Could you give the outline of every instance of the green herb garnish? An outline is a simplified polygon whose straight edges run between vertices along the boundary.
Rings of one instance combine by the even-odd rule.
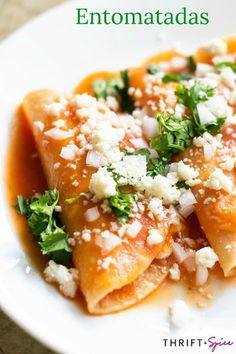
[[[108,200],[113,212],[118,218],[121,223],[125,223],[130,219],[132,210],[132,204],[135,200],[135,194],[131,193],[122,193],[121,191],[117,191],[119,192],[114,196],[110,197]]]
[[[178,97],[178,103],[182,104],[188,108],[193,118],[195,135],[200,135],[207,131],[211,134],[216,134],[222,127],[224,123],[226,118],[224,117],[217,118],[216,120],[208,123],[204,125],[201,125],[200,120],[198,115],[197,106],[200,103],[208,101],[214,94],[214,88],[208,86],[200,82],[197,82],[189,89],[182,85],[177,87],[175,93]]]
[[[168,73],[163,76],[162,81],[164,83],[174,82],[187,81],[191,79],[192,77],[192,75],[188,73]]]
[[[220,70],[221,69],[227,68],[228,67],[232,69],[234,73],[235,72],[236,74],[236,63],[230,62],[222,62],[217,64],[216,63],[215,67]]]
[[[156,73],[160,72],[160,66],[157,64],[150,64],[147,68],[147,72],[151,75],[155,75]]]
[[[57,213],[54,211],[59,199],[59,192],[55,190],[51,190],[46,192],[41,196],[28,199],[22,196],[18,196],[18,211],[27,218],[28,224],[33,234],[39,238],[38,242],[41,248],[42,253],[52,259],[62,264],[67,264],[71,257],[71,249],[68,244],[68,236],[62,227],[58,226]]]
[[[151,147],[157,151],[160,157],[165,158],[169,160],[172,155],[183,151],[186,147],[190,145],[194,136],[194,132],[193,121],[189,118],[184,119],[180,120],[172,115],[166,115],[162,112],[157,114],[158,130],[158,136],[151,141]]]
[[[187,59],[187,63],[188,69],[190,73],[194,73],[196,70],[196,63],[193,57],[194,56],[189,56]]]
[[[110,79],[106,80],[100,79],[94,81],[93,84],[93,90],[95,95],[97,99],[102,98],[106,99],[109,96],[113,96],[117,98],[120,104],[121,111],[131,113],[134,109],[134,103],[132,99],[128,93],[129,85],[129,74],[128,70],[125,70],[120,72],[120,77],[116,79]]]
[[[151,155],[150,150],[146,148],[143,148],[131,153],[126,151],[125,152],[126,155],[141,155],[146,156],[147,162],[147,175],[153,177],[154,177],[159,174],[162,175],[166,174],[165,173],[165,169],[169,161],[167,158],[159,157],[152,158]]]
[[[65,199],[64,203],[67,205],[70,205],[75,203],[80,199],[81,195],[79,195],[77,196]]]

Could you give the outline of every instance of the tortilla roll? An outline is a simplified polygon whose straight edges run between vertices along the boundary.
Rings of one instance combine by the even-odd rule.
[[[86,155],[82,155],[73,161],[69,161],[61,156],[62,149],[72,142],[76,143],[76,138],[80,133],[80,128],[84,119],[77,116],[73,105],[67,102],[73,102],[74,97],[67,97],[59,92],[44,90],[30,93],[25,98],[23,102],[23,110],[32,130],[48,183],[49,189],[57,189],[60,194],[60,205],[62,206],[61,219],[69,235],[81,234],[86,226],[91,230],[91,242],[78,241],[73,249],[73,261],[80,274],[80,288],[85,297],[89,312],[93,314],[104,314],[122,310],[138,302],[159,286],[168,273],[168,266],[162,266],[156,258],[166,252],[170,247],[171,236],[177,226],[170,226],[166,217],[161,221],[149,219],[145,214],[138,220],[142,227],[136,238],[126,238],[110,251],[104,253],[95,241],[100,237],[102,232],[111,228],[111,224],[118,220],[112,213],[102,213],[101,202],[97,203],[100,215],[98,219],[88,224],[85,218],[86,209],[95,206],[91,201],[81,196],[75,203],[67,204],[66,200],[77,197],[88,192],[90,178],[97,168],[86,166]],[[155,228],[161,233],[163,240],[150,248],[146,241],[150,228]],[[67,113],[61,112],[50,113],[46,108],[56,101],[66,105]],[[55,126],[58,126],[58,120],[64,132],[69,133],[67,137],[52,137]],[[108,267],[101,266],[105,259],[110,262]],[[136,220],[134,216],[128,223],[132,224]],[[95,236],[93,230],[100,230]]]

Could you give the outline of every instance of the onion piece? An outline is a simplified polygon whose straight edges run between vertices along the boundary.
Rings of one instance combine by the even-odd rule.
[[[86,221],[91,222],[95,221],[96,220],[100,217],[100,215],[99,211],[97,207],[92,207],[94,208],[87,209],[87,210],[84,214],[84,216],[86,220]]]
[[[132,138],[134,139],[130,139],[130,141],[135,148],[148,148],[148,145],[146,141],[142,138]]]
[[[174,241],[172,245],[173,253],[178,263],[181,264],[188,256],[187,252],[186,252],[182,246],[175,242]]]
[[[103,155],[101,153],[94,150],[92,150],[87,153],[86,161],[86,165],[91,166],[97,168],[98,168],[102,165],[103,159]]]
[[[196,286],[201,287],[199,286],[203,286],[207,281],[208,277],[208,270],[207,268],[200,265],[198,265],[196,269],[196,276],[195,280],[196,282]]]
[[[143,120],[143,132],[145,136],[145,137],[149,138],[153,138],[157,136],[157,130],[158,124],[157,126],[157,121],[156,119],[151,117],[145,116]]]
[[[194,204],[198,203],[197,202],[196,198],[190,190],[186,191],[187,192],[182,193],[179,199],[180,208],[179,209],[180,214],[186,218],[194,211]]]
[[[191,273],[195,271],[196,269],[195,252],[190,252],[192,253],[189,253],[187,257],[182,263],[182,264],[185,268],[187,271],[187,272]]]

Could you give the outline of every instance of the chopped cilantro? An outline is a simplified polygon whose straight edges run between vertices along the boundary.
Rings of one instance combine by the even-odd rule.
[[[30,228],[33,234],[39,238],[39,243],[42,253],[62,264],[67,264],[71,257],[71,250],[67,241],[68,236],[65,232],[62,227],[58,226],[57,216],[55,209],[59,199],[59,192],[55,190],[51,190],[45,192],[41,197],[33,197],[29,199],[25,198],[22,196],[18,196],[18,209],[21,214],[26,216]]]
[[[93,90],[97,99],[102,98],[106,99],[109,96],[113,96],[117,98],[120,104],[121,111],[131,113],[134,109],[134,103],[132,99],[128,93],[129,85],[129,74],[128,70],[124,70],[120,72],[120,77],[116,79],[110,79],[106,80],[100,79],[94,81],[93,84]]]
[[[142,148],[132,153],[130,153],[126,151],[125,153],[128,155],[141,155],[146,156],[147,162],[147,175],[153,177],[154,177],[159,174],[164,175],[165,169],[169,161],[167,158],[157,157],[153,158],[149,155],[151,155],[150,150],[146,148]]]
[[[75,203],[80,199],[81,195],[79,195],[77,196],[65,199],[64,203],[67,205],[70,205]]]
[[[187,59],[187,63],[188,69],[190,73],[194,73],[196,70],[196,63],[193,57],[194,56],[189,56]]]
[[[132,210],[132,204],[135,200],[135,194],[131,193],[123,193],[119,191],[118,192],[115,196],[110,197],[108,200],[113,212],[118,218],[121,223],[125,223],[130,219]]]
[[[157,114],[158,128],[158,135],[156,138],[152,139],[151,144],[152,148],[158,152],[160,157],[169,159],[173,154],[183,151],[186,147],[190,145],[194,136],[194,131],[192,119],[188,118],[180,120],[172,115],[166,115],[162,112]]]
[[[154,75],[160,71],[160,68],[158,64],[150,64],[147,69],[147,72],[152,75]]]
[[[214,96],[214,88],[208,86],[200,82],[197,82],[189,89],[182,85],[177,87],[175,93],[178,97],[178,102],[182,104],[188,108],[192,116],[194,121],[194,125],[195,135],[200,135],[207,131],[211,134],[216,134],[222,127],[224,123],[226,118],[224,117],[217,118],[216,120],[208,123],[204,125],[201,125],[200,122],[197,109],[197,105],[202,102],[208,101],[210,97]]]
[[[188,73],[168,73],[163,76],[162,81],[164,83],[174,82],[178,82],[186,80],[189,80],[193,77]]]
[[[215,65],[217,69],[220,69],[218,70],[229,67],[230,68],[236,73],[236,63],[230,62],[223,62],[219,63]]]

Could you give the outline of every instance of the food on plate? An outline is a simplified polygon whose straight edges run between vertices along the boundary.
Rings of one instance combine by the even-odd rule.
[[[188,57],[174,51],[164,52],[150,59],[143,66],[114,73],[101,72],[90,75],[80,83],[72,95],[50,90],[42,90],[29,93],[24,99],[22,105],[23,115],[34,138],[47,182],[47,189],[41,194],[36,193],[26,196],[18,195],[18,212],[26,217],[30,229],[43,253],[49,260],[44,272],[45,279],[58,285],[64,295],[71,298],[75,297],[79,287],[86,300],[90,314],[104,314],[124,309],[138,302],[160,286],[167,277],[176,282],[184,276],[193,279],[196,287],[206,286],[210,274],[219,262],[225,277],[234,276],[236,268],[236,200],[235,179],[236,141],[235,109],[236,103],[236,36],[228,39],[216,39],[199,49],[195,55]]]

